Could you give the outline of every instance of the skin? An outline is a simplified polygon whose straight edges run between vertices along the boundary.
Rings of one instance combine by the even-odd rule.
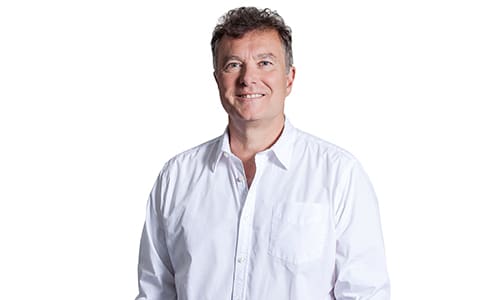
[[[278,138],[284,126],[284,110],[285,98],[290,94],[295,76],[295,68],[291,67],[287,70],[285,50],[276,30],[254,30],[237,39],[225,36],[221,39],[217,50],[216,65],[214,76],[218,86],[221,102],[229,117],[229,133],[231,150],[243,163],[247,179],[248,186],[250,186],[256,171],[255,160],[255,154],[269,148]]]

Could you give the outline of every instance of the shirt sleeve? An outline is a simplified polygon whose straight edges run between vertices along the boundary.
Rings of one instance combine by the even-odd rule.
[[[177,299],[173,269],[167,248],[166,243],[162,210],[164,206],[167,186],[168,186],[165,174],[162,172],[158,178],[153,188],[148,201],[146,214],[146,218],[142,234],[140,246],[138,268],[138,276],[139,294],[135,300],[173,300]]]
[[[345,173],[340,190],[335,215],[337,238],[336,245],[335,278],[333,294],[336,300],[390,300],[390,285],[386,265],[385,253],[377,200],[370,181],[359,163],[355,160]]]

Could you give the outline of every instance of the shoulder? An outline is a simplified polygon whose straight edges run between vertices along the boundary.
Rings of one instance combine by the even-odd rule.
[[[210,159],[215,157],[218,152],[222,138],[221,136],[220,136],[179,153],[169,159],[164,165],[162,169],[162,173],[171,172],[173,169],[184,168],[191,166],[199,165],[203,165],[209,162]]]
[[[341,161],[353,163],[357,162],[356,157],[352,153],[340,146],[309,133],[306,132],[299,129],[296,129],[295,147],[308,154],[317,156],[319,158],[324,158],[330,160],[337,161]]]
[[[334,184],[336,192],[340,199],[344,199],[347,195],[355,190],[358,192],[366,192],[366,195],[374,194],[370,180],[361,163],[352,153],[341,147],[335,144],[305,132],[297,130],[297,137],[296,141],[299,152],[302,156],[299,160],[303,165],[306,159],[315,169],[325,171],[321,174],[325,174]]]

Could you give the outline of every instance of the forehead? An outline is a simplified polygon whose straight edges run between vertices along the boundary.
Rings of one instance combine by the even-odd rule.
[[[220,41],[218,49],[218,56],[237,55],[243,55],[249,53],[255,54],[270,53],[277,57],[284,56],[284,47],[277,31],[273,29],[267,29],[263,30],[254,30],[244,34],[243,37],[235,38],[224,35]]]

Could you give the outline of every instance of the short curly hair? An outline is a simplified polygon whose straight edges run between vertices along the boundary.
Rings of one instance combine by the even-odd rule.
[[[234,38],[239,38],[250,31],[271,29],[276,30],[279,35],[285,50],[287,66],[288,71],[293,64],[292,41],[291,28],[285,24],[284,19],[275,11],[268,9],[270,8],[260,9],[253,7],[240,7],[231,10],[221,17],[212,34],[211,45],[214,69],[217,67],[216,62],[218,45],[223,36],[228,36]]]

